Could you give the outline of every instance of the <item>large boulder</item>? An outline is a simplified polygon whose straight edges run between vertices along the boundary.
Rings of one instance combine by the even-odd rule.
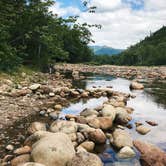
[[[75,133],[77,132],[77,124],[76,123],[72,121],[68,121],[60,120],[61,121],[56,121],[51,124],[50,129],[51,132],[60,132],[68,134]]]
[[[139,90],[144,89],[144,88],[143,84],[139,83],[135,81],[133,81],[130,85],[130,89]]]
[[[144,166],[165,166],[166,164],[166,153],[154,145],[137,140],[133,141],[135,147],[140,151],[141,155],[140,160],[141,160],[141,164]]]
[[[113,132],[113,142],[111,142],[116,148],[120,149],[126,146],[133,147],[132,139],[130,135],[129,136],[129,132],[128,134],[125,130],[117,129]]]
[[[82,152],[76,154],[75,158],[74,156],[73,159],[66,165],[69,166],[103,166],[103,165],[100,159],[97,155],[91,153],[85,152],[82,151]]]
[[[53,133],[55,134],[42,138],[33,145],[31,154],[33,161],[43,164],[47,166],[66,166],[67,163],[71,161],[71,159],[75,156],[75,152],[74,147],[70,139],[66,134],[62,133]]]
[[[45,131],[46,131],[46,124],[39,122],[35,122],[31,123],[31,124],[28,129],[28,133],[31,134],[35,133],[37,131],[42,131],[40,130]]]

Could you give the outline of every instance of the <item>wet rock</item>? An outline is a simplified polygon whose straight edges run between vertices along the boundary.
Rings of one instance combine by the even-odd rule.
[[[137,127],[136,126],[136,131],[141,134],[144,135],[151,131],[150,129],[142,125],[141,125]]]
[[[92,115],[96,115],[96,117],[99,113],[95,110],[93,109],[85,109],[79,114],[82,116],[87,117]]]
[[[135,147],[139,150],[141,154],[141,159],[140,157],[141,163],[144,166],[165,166],[166,164],[166,153],[154,145],[137,140],[136,140],[133,142]]]
[[[68,114],[64,116],[66,117],[65,118],[68,120],[73,119],[77,119],[77,116],[76,115]]]
[[[143,123],[139,122],[135,122],[136,127],[143,125]]]
[[[7,145],[6,148],[6,150],[11,151],[15,150],[14,149],[14,146],[12,145]]]
[[[131,158],[135,156],[136,155],[134,151],[134,150],[127,146],[126,146],[121,149],[120,150],[118,153],[118,157],[121,158]]]
[[[30,155],[28,154],[23,154],[25,155],[21,155],[16,157],[12,160],[11,161],[11,166],[18,166],[25,163],[30,161]]]
[[[89,96],[89,92],[83,92],[81,95],[82,98],[87,98]]]
[[[94,142],[90,141],[86,141],[82,143],[78,146],[84,147],[82,148],[86,149],[88,152],[92,152],[95,146]]]
[[[29,85],[29,90],[30,88],[33,92],[34,91],[40,88],[41,84],[34,84],[30,86]]]
[[[152,121],[147,121],[145,122],[152,126],[157,126],[158,124],[156,122]]]
[[[27,146],[26,146],[19,148],[13,151],[15,152],[12,153],[19,155],[29,153],[31,152],[31,147]]]
[[[111,129],[113,124],[112,119],[111,117],[100,117],[96,118],[98,119],[100,124],[100,128],[103,130],[106,130]]]
[[[56,121],[51,124],[50,129],[51,132],[62,132],[67,134],[76,133],[77,131],[77,124],[76,123],[71,121],[66,121],[62,120],[60,121]]]
[[[130,89],[139,90],[145,89],[144,88],[143,84],[139,83],[135,81],[133,81],[130,85]]]
[[[56,133],[53,135],[51,135],[47,137],[45,137],[41,139],[34,144],[32,148],[32,152],[31,154],[33,161],[38,162],[45,165],[54,166],[66,166],[67,163],[70,162],[75,155],[75,151],[73,145],[71,141],[67,135],[62,133]]]
[[[132,139],[130,135],[129,136],[129,132],[128,134],[125,130],[117,129],[113,132],[113,142],[111,142],[116,148],[120,149],[126,146],[133,147]]]
[[[22,166],[47,166],[39,163],[32,162],[28,162],[24,164],[19,165]]]
[[[119,107],[117,107],[116,110],[117,111],[116,114],[116,122],[123,125],[123,124],[127,124],[132,118],[126,111],[125,108]]]
[[[32,123],[31,123],[30,127],[28,129],[28,133],[31,134],[35,133],[37,131],[41,131],[39,130],[46,131],[46,125],[44,123],[38,122],[34,122]]]
[[[89,132],[88,136],[89,134],[89,139],[96,143],[101,144],[105,143],[106,141],[106,137],[104,133],[101,129],[96,129],[93,131]]]
[[[71,161],[66,165],[69,166],[103,166],[103,165],[100,159],[97,155],[91,153],[85,152],[79,152],[81,153],[77,153],[75,157],[73,157],[72,161]]]

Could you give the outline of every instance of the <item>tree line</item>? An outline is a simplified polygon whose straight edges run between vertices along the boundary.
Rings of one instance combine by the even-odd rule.
[[[0,70],[12,70],[20,65],[33,65],[42,68],[51,63],[60,62],[68,62],[77,63],[91,61],[92,55],[93,57],[93,52],[89,49],[88,45],[91,41],[91,34],[89,30],[90,25],[85,23],[81,24],[77,22],[78,16],[69,17],[65,19],[58,16],[49,11],[49,7],[56,3],[52,0],[6,0],[1,0],[0,3]],[[96,26],[95,24],[90,26]]]
[[[93,61],[94,64],[104,64],[123,65],[148,65],[146,66],[155,65],[166,65],[166,28],[164,25],[163,27],[154,33],[152,34],[151,32],[150,36],[147,36],[146,38],[135,45],[130,47],[129,48],[118,55],[108,56],[109,55],[94,56]]]

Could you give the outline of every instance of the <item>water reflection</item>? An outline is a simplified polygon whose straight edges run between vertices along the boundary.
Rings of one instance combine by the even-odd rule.
[[[133,119],[130,123],[131,123],[133,127],[132,131],[128,129],[129,131],[132,135],[134,139],[140,139],[156,144],[162,148],[164,151],[166,148],[166,134],[165,130],[166,126],[166,109],[165,111],[166,105],[166,83],[162,82],[144,82],[145,88],[145,90],[139,91],[130,91],[129,87],[130,83],[130,80],[125,79],[121,78],[117,78],[106,75],[103,76],[99,75],[94,75],[92,76],[88,76],[86,80],[80,81],[84,83],[83,84],[79,84],[77,85],[81,85],[76,87],[87,89],[95,87],[104,87],[113,86],[113,89],[119,91],[136,95],[136,98],[128,100],[128,106],[134,108]],[[143,136],[139,134],[135,131],[135,124],[133,124],[137,121],[138,121],[142,123],[146,126],[152,130],[148,134]],[[153,127],[149,125],[145,122],[147,120],[154,121],[158,123],[160,125]]]

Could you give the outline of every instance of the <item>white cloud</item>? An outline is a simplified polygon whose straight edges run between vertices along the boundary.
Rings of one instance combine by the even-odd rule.
[[[125,0],[125,1],[129,3],[124,3],[124,0],[96,0],[91,0],[91,4],[98,7],[96,13],[91,14],[82,12],[78,9],[70,6],[71,7],[62,8],[60,4],[54,6],[52,10],[58,13],[62,16],[75,13],[80,15],[79,22],[87,22],[91,24],[100,24],[103,26],[101,30],[96,29],[92,29],[93,39],[97,42],[94,44],[103,45],[108,45],[112,47],[119,48],[125,48],[130,46],[134,44],[142,39],[146,36],[149,35],[150,31],[154,32],[162,26],[166,24],[165,17],[166,19],[166,0]],[[132,9],[131,5],[128,4],[132,2],[136,5],[144,4],[143,8],[136,10]]]
[[[71,6],[63,8],[62,5],[62,3],[58,2],[56,2],[52,7],[51,6],[49,10],[53,12],[54,14],[58,14],[60,16],[66,16],[71,14],[74,15],[79,15],[80,14],[80,10],[78,8]]]

